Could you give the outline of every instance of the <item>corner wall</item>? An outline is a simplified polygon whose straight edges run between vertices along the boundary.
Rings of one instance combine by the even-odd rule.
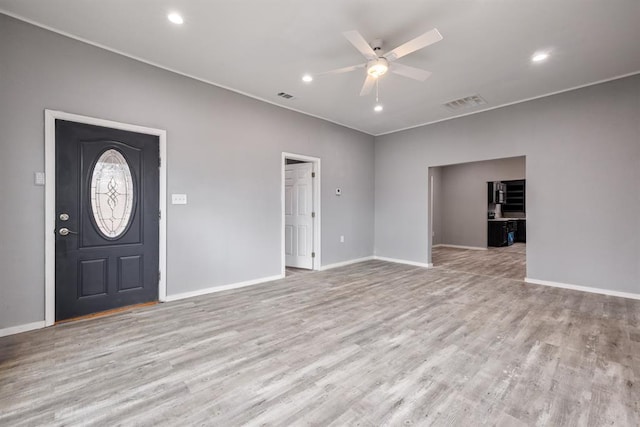
[[[640,294],[640,74],[602,84],[388,135],[376,137],[375,170],[375,255],[417,262],[428,262],[428,167],[525,155],[527,159],[527,276],[533,279],[631,293]]]
[[[34,172],[44,171],[44,108],[167,130],[168,166],[168,193],[187,193],[189,205],[169,205],[167,215],[168,266],[167,275],[168,296],[279,275],[281,271],[281,164],[283,151],[318,157],[322,160],[322,265],[370,256],[373,252],[374,164],[373,137],[321,120],[281,108],[151,66],[65,37],[0,14],[0,178],[3,184],[0,188],[0,221],[4,226],[0,247],[0,329],[43,321],[44,314],[44,187],[34,186]],[[336,187],[343,188],[343,195],[337,198],[333,193]],[[339,235],[345,235],[345,243],[339,243]]]

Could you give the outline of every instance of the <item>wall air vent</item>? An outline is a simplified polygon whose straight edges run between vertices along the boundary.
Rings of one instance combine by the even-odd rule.
[[[451,101],[442,105],[451,111],[456,111],[466,109],[483,105],[487,103],[481,96],[477,95],[473,95]]]
[[[294,96],[290,94],[284,92],[280,92],[276,94],[278,96],[285,99],[290,100],[290,99],[294,99]]]

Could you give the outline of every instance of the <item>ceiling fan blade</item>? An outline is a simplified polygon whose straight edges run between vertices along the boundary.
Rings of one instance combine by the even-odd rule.
[[[366,58],[369,60],[377,59],[377,55],[373,49],[358,31],[353,30],[351,31],[343,32],[344,37]]]
[[[437,29],[433,29],[407,42],[385,54],[384,57],[389,61],[393,61],[425,47],[444,39]]]
[[[376,78],[370,75],[367,75],[367,76],[362,87],[360,94],[361,97],[370,93],[376,81]]]
[[[398,63],[394,63],[390,68],[390,72],[406,77],[419,81],[424,81],[433,74],[428,71],[421,69],[405,65]]]
[[[341,68],[327,71],[320,73],[315,74],[317,75],[328,75],[344,73],[354,71],[360,68],[364,68],[367,64],[358,64],[360,65],[355,65]]]

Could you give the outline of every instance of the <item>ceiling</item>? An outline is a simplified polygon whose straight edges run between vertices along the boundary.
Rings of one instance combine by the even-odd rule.
[[[640,0],[394,0],[323,0],[93,0],[0,0],[0,11],[121,53],[260,99],[372,134],[378,135],[496,107],[625,75],[640,72]],[[423,83],[389,74],[379,80],[379,95],[385,111],[374,113],[375,91],[364,97],[358,96],[366,73],[363,69],[347,74],[319,76],[310,84],[301,82],[302,75],[366,62],[341,33],[356,29],[369,41],[379,38],[384,42],[383,51],[391,49],[435,27],[444,36],[442,41],[402,58],[397,62],[431,71],[433,75]],[[477,94],[484,98],[488,104],[452,112],[442,105],[452,100]],[[531,56],[539,50],[550,51],[549,59],[541,63],[532,63]],[[178,11],[186,21],[180,26],[169,23],[167,13]],[[295,95],[287,101],[277,96],[278,91]]]

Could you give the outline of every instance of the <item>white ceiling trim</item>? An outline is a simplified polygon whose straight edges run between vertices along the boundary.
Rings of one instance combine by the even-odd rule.
[[[376,134],[373,136],[381,136],[395,133],[433,124],[480,113],[518,104],[567,92],[616,80],[640,74],[640,71],[635,71],[633,72],[576,86],[569,88],[547,93],[540,95],[491,107],[450,117],[411,126],[387,132]]]
[[[293,111],[298,113],[325,121],[369,135],[374,136],[372,133],[320,116],[312,114],[290,107],[278,104],[270,100],[247,93],[212,81],[197,77],[162,65],[124,52],[89,40],[38,22],[33,20],[0,8],[0,13],[69,38],[79,41],[122,56],[183,76],[192,79],[236,93],[254,99],[273,105],[277,107]]]

